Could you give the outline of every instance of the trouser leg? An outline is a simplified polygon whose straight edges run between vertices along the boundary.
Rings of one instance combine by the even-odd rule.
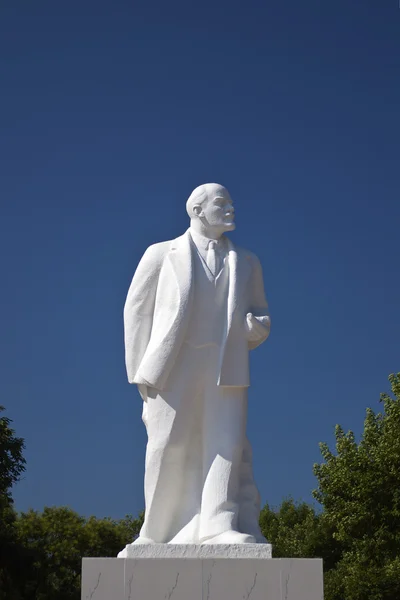
[[[203,445],[203,488],[199,537],[201,541],[229,530],[237,530],[239,506],[238,502],[240,473],[245,435],[247,411],[247,388],[234,387],[230,388],[214,385],[206,390],[204,398]]]
[[[197,431],[199,394],[195,379],[186,377],[185,364],[181,364],[183,376],[173,378],[167,391],[159,392],[151,387],[147,389],[146,415],[144,419],[148,435],[145,469],[145,520],[139,536],[161,543],[169,542],[200,511],[200,491],[196,494],[195,486],[201,486],[201,473],[196,473],[196,461],[202,457],[193,455],[199,435]],[[193,537],[193,527],[190,533]]]
[[[260,505],[260,495],[254,480],[252,461],[252,449],[247,436],[245,438],[241,466],[240,470],[239,491],[239,510],[238,523],[239,531],[254,536],[258,542],[266,542],[263,536],[259,525]]]

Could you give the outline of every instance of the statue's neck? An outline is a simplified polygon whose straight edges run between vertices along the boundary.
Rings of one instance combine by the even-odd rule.
[[[219,240],[225,231],[219,228],[215,228],[211,227],[207,224],[206,225],[198,219],[191,219],[190,226],[191,229],[200,235],[206,238],[214,240]]]

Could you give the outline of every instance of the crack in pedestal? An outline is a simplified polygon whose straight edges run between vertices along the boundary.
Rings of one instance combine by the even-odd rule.
[[[102,573],[100,571],[99,573],[96,584],[91,592],[90,590],[89,592],[86,596],[86,600],[92,600],[93,597],[99,585],[101,576]]]
[[[180,573],[178,572],[176,576],[176,580],[175,583],[169,592],[170,593],[165,594],[165,600],[169,600],[171,599],[178,584],[178,581]]]
[[[128,596],[127,600],[132,600],[131,593],[132,595],[132,583],[134,578],[136,565],[137,565],[137,561],[136,559],[133,563],[132,568],[131,575],[128,581]]]
[[[250,597],[256,585],[257,577],[258,577],[258,573],[256,572],[255,574],[253,583],[250,589],[247,593],[248,594],[243,596],[243,600],[249,600]]]
[[[285,579],[284,600],[288,600],[288,587],[290,579],[290,575],[291,574],[287,575],[286,579]]]
[[[210,572],[207,581],[207,596],[206,600],[210,600],[210,586],[213,574],[213,570],[217,561],[213,560],[211,566]]]

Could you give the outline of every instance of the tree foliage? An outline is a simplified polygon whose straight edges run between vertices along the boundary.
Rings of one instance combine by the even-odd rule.
[[[16,483],[25,469],[25,460],[23,456],[24,443],[23,439],[15,436],[15,432],[10,426],[12,420],[2,415],[0,418],[0,495],[11,501],[11,489],[14,483]],[[3,406],[0,406],[0,414],[5,410]]]
[[[13,506],[11,491],[13,485],[18,481],[25,469],[25,460],[23,456],[24,440],[16,436],[14,431],[11,427],[11,420],[5,416],[0,416],[0,600],[8,600],[13,592],[16,572],[16,562],[15,558],[18,553],[18,547],[15,528],[16,515]],[[3,406],[0,406],[0,415],[5,410]]]
[[[393,397],[382,393],[383,413],[376,413],[372,409],[367,410],[362,436],[358,444],[352,431],[345,433],[340,426],[336,426],[336,453],[331,452],[326,444],[320,445],[324,463],[315,465],[314,470],[319,485],[313,496],[324,506],[323,521],[331,528],[333,537],[341,546],[341,557],[335,568],[329,571],[325,577],[327,600],[397,600],[400,596],[400,374],[390,376]]]
[[[134,519],[129,516],[122,520],[116,521],[108,518],[102,519],[91,517],[87,519],[66,507],[46,507],[42,513],[31,510],[20,515],[16,523],[18,538],[22,550],[20,559],[23,566],[24,578],[20,581],[19,592],[24,600],[74,600],[80,597],[81,562],[83,557],[116,557],[119,551],[136,537],[141,526],[142,518]]]
[[[267,503],[262,510],[260,516],[260,524],[263,534],[266,538],[273,546],[274,557],[278,558],[283,557],[304,557],[315,556],[315,548],[318,542],[319,517],[311,506],[305,503],[295,503],[293,499],[287,499],[282,502],[281,506],[277,509],[272,509]]]
[[[18,480],[25,469],[25,460],[23,456],[24,440],[16,436],[8,417],[0,417],[0,600],[80,600],[80,581],[82,557],[114,556],[138,535],[143,519],[143,514],[137,519],[128,516],[121,520],[86,518],[79,515],[68,507],[47,507],[41,512],[31,510],[18,515],[13,508],[11,488]]]
[[[278,558],[282,557],[301,558],[323,558],[325,569],[330,569],[335,565],[340,557],[340,546],[333,537],[331,528],[323,518],[321,513],[316,512],[314,507],[304,502],[298,504],[292,499],[285,499],[278,509],[271,509],[268,504],[262,509],[260,516],[260,524],[263,534],[273,547],[273,557]]]

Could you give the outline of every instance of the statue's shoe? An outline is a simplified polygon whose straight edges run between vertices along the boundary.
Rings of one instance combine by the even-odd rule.
[[[239,544],[258,543],[255,537],[251,535],[245,534],[233,530],[229,530],[218,535],[208,539],[202,542],[201,541],[202,545],[223,544]]]

